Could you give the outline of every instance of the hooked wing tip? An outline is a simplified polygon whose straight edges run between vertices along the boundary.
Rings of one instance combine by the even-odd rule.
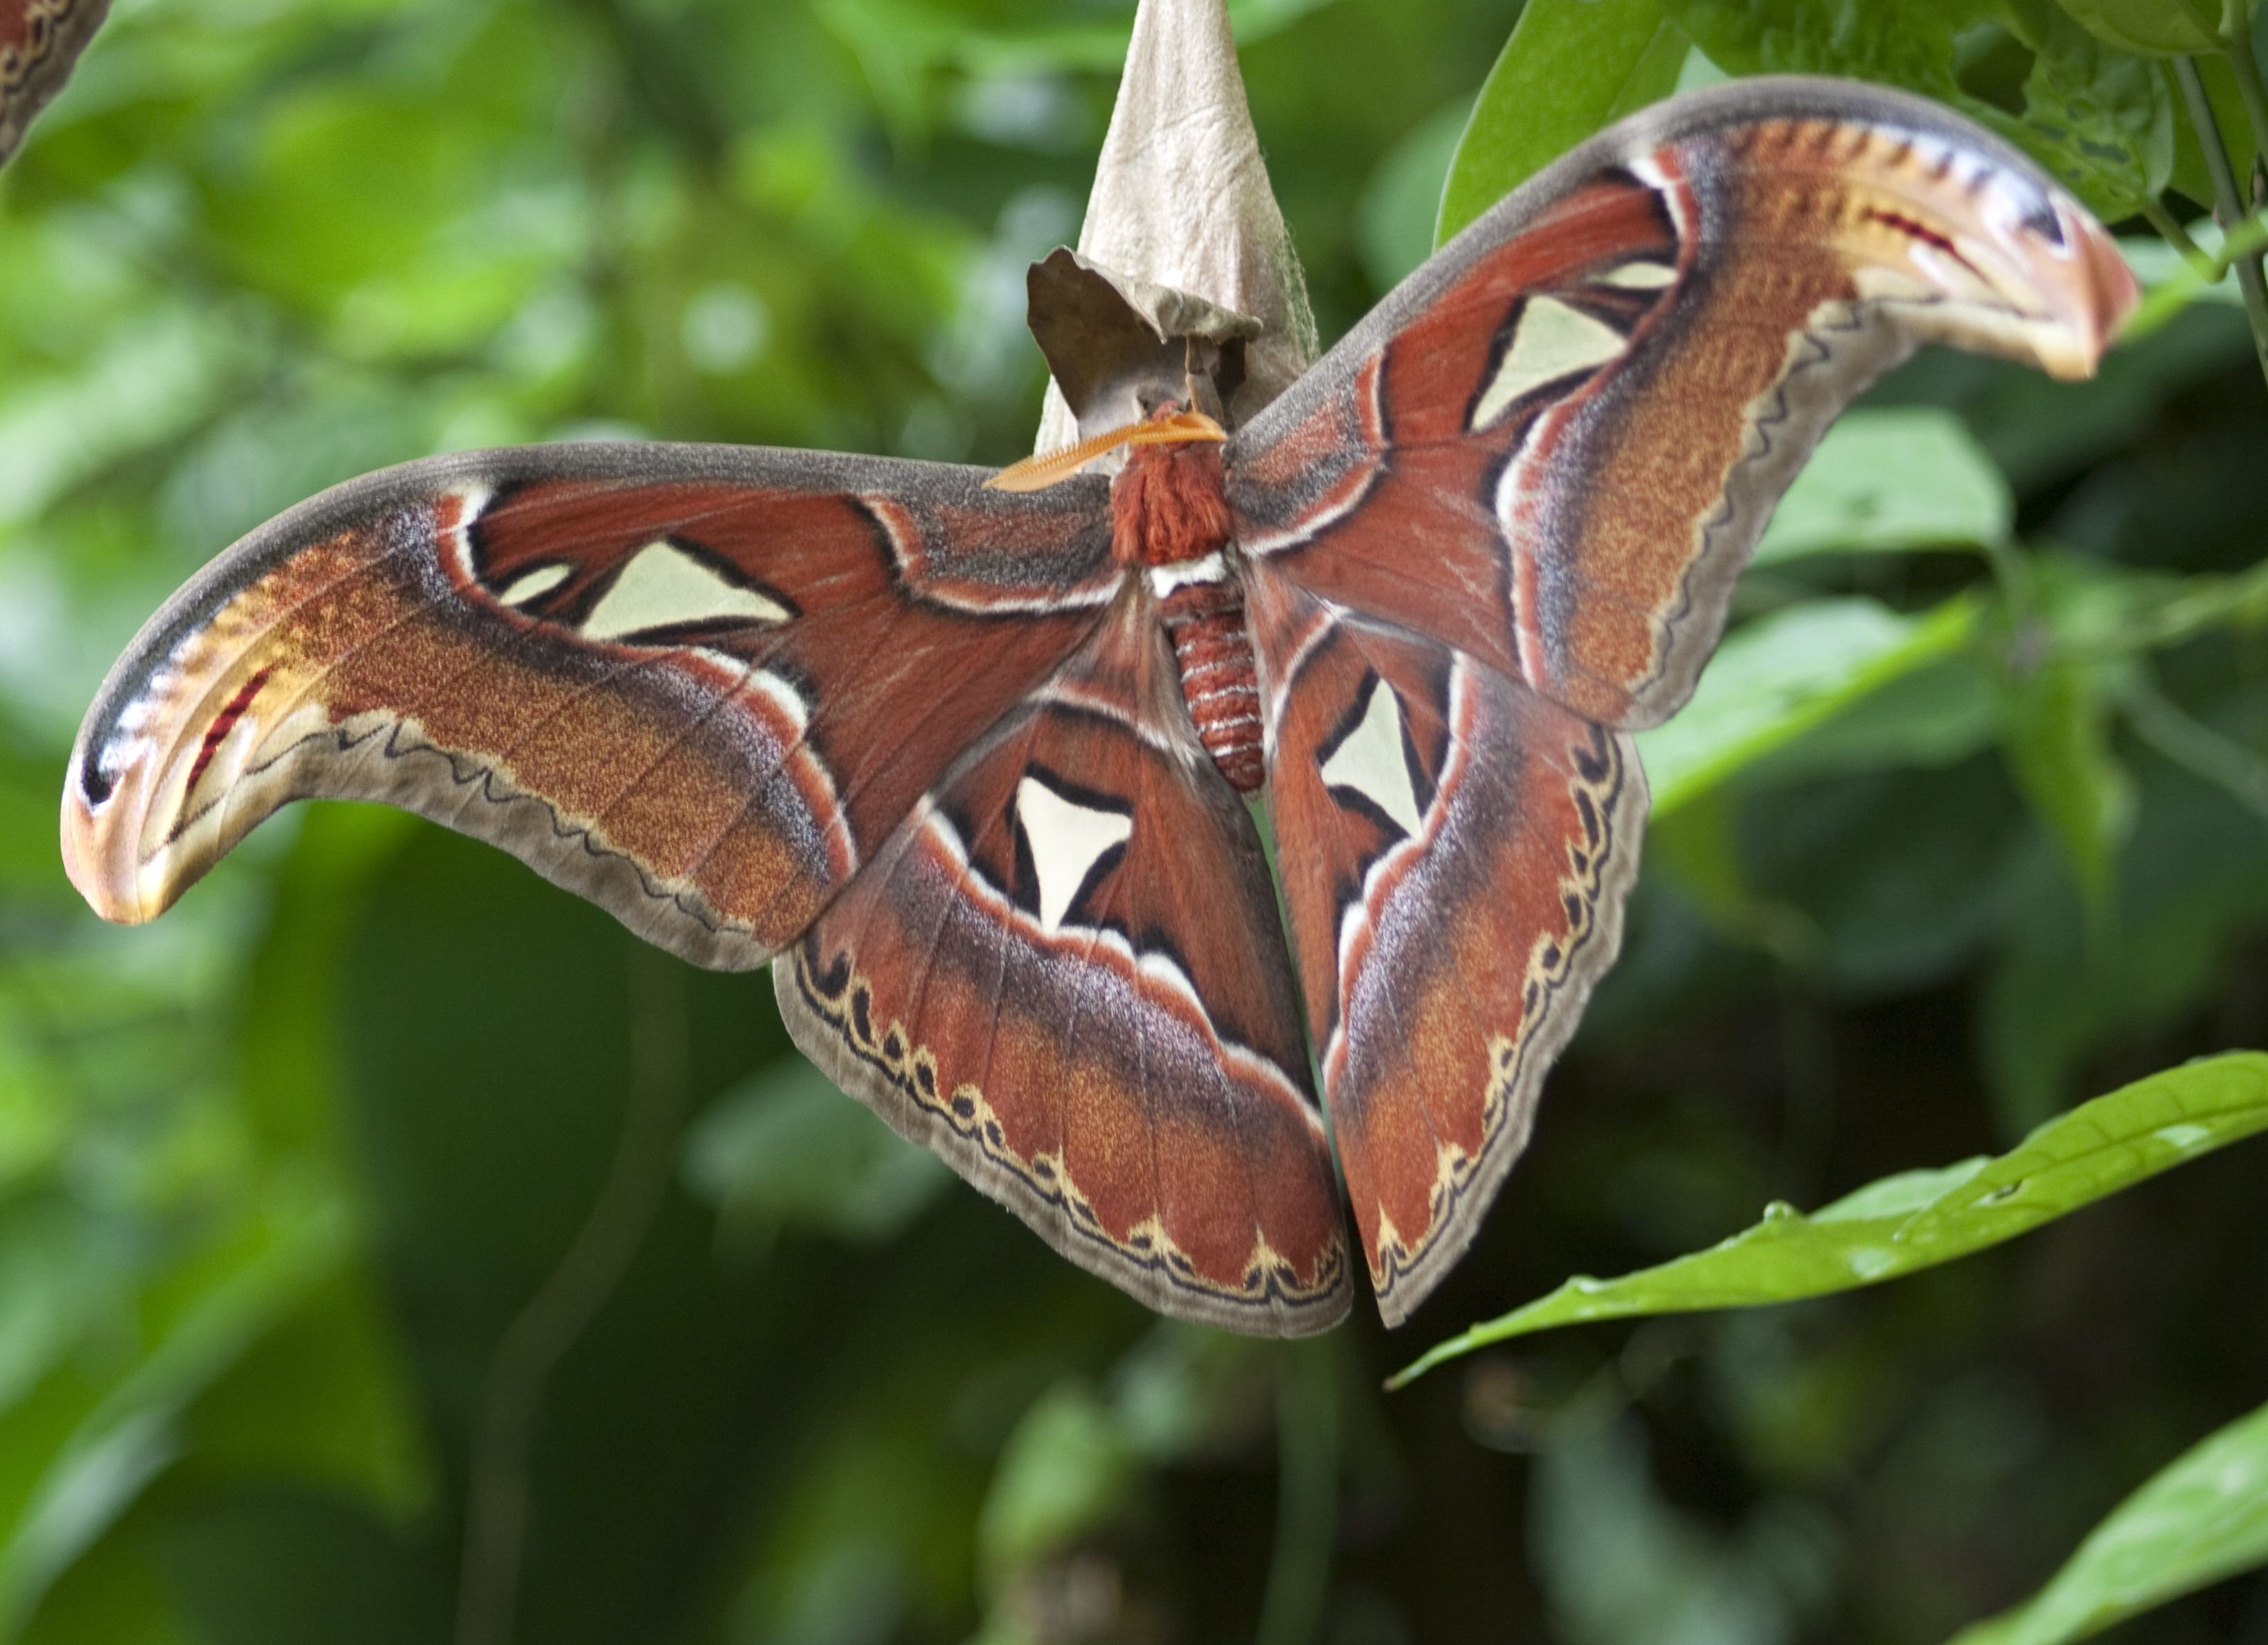
[[[1981,146],[1969,153],[1943,142],[1928,148],[1885,130],[1835,171],[1848,207],[1839,242],[1861,296],[1889,303],[1916,337],[2031,363],[2060,380],[2088,378],[2140,300],[2140,287],[2113,238],[2086,208],[2018,159],[2003,160]],[[1800,208],[1806,196],[1793,190],[1778,209]]]
[[[2042,365],[2051,375],[2065,381],[2093,377],[2100,359],[2140,302],[2141,286],[2112,236],[2091,215],[2066,198],[2058,197],[2054,206],[2067,245],[2073,248],[2066,308],[2070,347],[2064,350],[2042,350]]]
[[[179,885],[146,886],[137,848],[150,809],[146,755],[129,763],[122,771],[107,769],[93,748],[76,749],[66,776],[61,803],[61,852],[67,876],[96,913],[107,921],[122,924],[144,924],[163,911],[178,896]]]

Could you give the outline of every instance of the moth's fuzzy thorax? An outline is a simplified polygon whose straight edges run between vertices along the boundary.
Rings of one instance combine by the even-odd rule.
[[[1219,445],[1208,441],[1136,446],[1112,485],[1113,557],[1121,566],[1159,566],[1199,560],[1225,548],[1231,535],[1231,518],[1225,495]]]

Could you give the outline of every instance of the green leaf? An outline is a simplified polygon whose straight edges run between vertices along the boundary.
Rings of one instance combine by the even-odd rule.
[[[1961,650],[1973,631],[1977,608],[1967,600],[1951,600],[1924,616],[1906,617],[1872,600],[1855,597],[1804,602],[1750,623],[1728,638],[1706,669],[1690,702],[1675,719],[1637,737],[1658,815],[1669,813],[1881,688]]]
[[[2101,907],[2110,892],[2117,851],[2133,821],[2132,784],[2110,747],[2110,711],[2100,668],[2070,661],[2053,661],[2034,671],[2011,690],[2004,717],[2004,745],[2017,783],[2058,845],[2090,906]]]
[[[995,1583],[1103,1528],[1126,1510],[1138,1483],[1134,1458],[1109,1410],[1081,1383],[1065,1383],[1049,1391],[1025,1413],[1000,1458],[979,1519],[978,1534],[981,1565]]]
[[[2172,165],[2175,121],[2171,93],[2156,66],[2102,44],[2072,18],[2052,11],[2027,12],[2021,39],[1993,0],[1664,0],[1664,8],[1710,59],[1734,73],[1808,73],[1852,76],[1903,87],[1948,103],[2018,144],[2108,221],[2131,215],[2162,188]]]
[[[1598,1320],[1784,1302],[1881,1283],[1988,1248],[2192,1158],[2268,1127],[2268,1053],[2247,1051],[2205,1059],[2159,1073],[2081,1105],[2040,1127],[2007,1154],[1899,1174],[1871,1184],[1809,1215],[1775,1202],[1756,1225],[1705,1250],[1612,1280],[1573,1277],[1547,1296],[1440,1344],[1393,1379],[1397,1387],[1440,1362],[1484,1346],[1543,1330]]]
[[[2130,1616],[2268,1561],[2268,1405],[2214,1432],[2151,1478],[2105,1517],[2040,1593],[2018,1609],[1961,1632],[1954,1645],[2056,1645],[2089,1636]]]
[[[1390,288],[1423,262],[1434,247],[1437,222],[1447,174],[1472,113],[1473,102],[1462,98],[1425,119],[1398,141],[1381,161],[1364,192],[1356,224],[1365,270],[1381,290]]]
[[[2227,147],[2241,154],[2250,147],[2246,136],[2250,128],[2238,81],[2227,58],[2218,53],[2197,60],[2196,65],[2217,126]],[[2174,159],[2169,179],[2169,187],[2201,205],[2211,206],[2215,196],[2203,141],[2191,120],[2184,118],[2176,123]],[[2201,218],[2188,225],[2193,236],[2198,227],[2215,227],[2210,218]],[[2236,170],[2241,176],[2244,169],[2240,159]]]
[[[1994,744],[2000,732],[2001,691],[1997,674],[1975,654],[1964,652],[1921,666],[1870,692],[1742,772],[1743,786],[1751,787],[1911,767],[1943,769]]]
[[[225,328],[184,308],[165,310],[121,332],[70,377],[48,381],[19,378],[0,395],[0,527],[29,520],[70,488],[97,476],[108,466],[180,438],[227,391],[232,367]]]
[[[2120,50],[2147,55],[2195,55],[2218,50],[2217,5],[2211,11],[2198,0],[2058,0],[2059,5],[2098,39]]]
[[[27,1617],[55,1577],[99,1538],[180,1449],[180,1420],[190,1405],[339,1265],[348,1243],[348,1217],[341,1202],[287,1184],[215,1249],[199,1254],[169,1279],[153,1304],[152,1346],[77,1420],[41,1467],[26,1501],[0,1544],[0,1636]]]
[[[1655,0],[1529,0],[1482,90],[1455,153],[1441,197],[1434,243],[1443,242],[1527,178],[1608,123],[1670,93],[1689,51],[1689,42]]]
[[[2160,239],[2134,236],[2120,238],[2120,250],[2143,287],[2145,297],[2120,334],[2121,361],[2133,358],[2132,350],[2152,334],[2161,331],[2195,304],[2210,303],[2241,310],[2244,299],[2233,269],[2224,268],[2217,280],[2208,280],[2179,249]],[[2202,219],[2190,225],[2189,232],[2197,247],[2210,256],[2219,256],[2225,239],[2215,224]],[[2174,187],[2183,187],[2177,167]]]
[[[1887,552],[1947,545],[1990,544],[2006,540],[2014,520],[2014,500],[2007,481],[1959,417],[1938,407],[1853,410],[1833,426],[1778,505],[1756,551],[1756,563],[1772,564],[1823,552]]]
[[[897,1234],[954,1180],[950,1169],[936,1155],[895,1135],[878,1117],[846,1096],[806,1059],[798,1056],[779,1059],[720,1099],[695,1125],[685,1145],[685,1174],[691,1185],[716,1205],[727,1222],[809,1226],[859,1243],[881,1241]]]

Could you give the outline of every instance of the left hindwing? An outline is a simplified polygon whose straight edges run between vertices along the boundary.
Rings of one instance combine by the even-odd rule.
[[[1456,647],[1329,606],[1261,566],[1248,579],[1248,606],[1262,682],[1279,863],[1333,1133],[1381,1311],[1389,1325],[1405,1318],[1469,1245],[1491,1197],[1528,1139],[1544,1073],[1572,1032],[1594,983],[1614,959],[1624,898],[1635,875],[1646,790],[1627,736],[1586,720]]]
[[[1195,737],[1147,589],[1134,584],[1081,654],[1015,712],[917,806],[871,862],[774,970],[783,1013],[799,1047],[907,1137],[930,1146],[1076,1261],[1167,1312],[1248,1331],[1296,1335],[1329,1326],[1347,1311],[1350,1281],[1339,1208],[1274,898],[1252,821]]]

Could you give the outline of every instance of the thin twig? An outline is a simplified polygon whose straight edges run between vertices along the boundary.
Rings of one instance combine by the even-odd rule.
[[[2195,60],[2181,56],[2174,60],[2174,70],[2203,151],[2216,197],[2215,213],[2225,231],[2233,231],[2248,215]],[[2264,378],[2268,381],[2268,277],[2264,277],[2262,259],[2257,254],[2237,261],[2235,269]]]
[[[1259,1645],[1308,1645],[1320,1635],[1328,1592],[1337,1516],[1340,1442],[1339,1353],[1335,1338],[1317,1337],[1278,1346],[1278,1390],[1279,1488],[1275,1542],[1258,1633]]]
[[[2142,204],[2142,215],[2158,234],[2174,247],[2195,273],[2209,284],[2218,277],[2212,271],[2212,259],[2161,201],[2150,198]]]
[[[2121,702],[2131,727],[2144,743],[2190,773],[2225,791],[2264,821],[2268,821],[2268,762],[2234,739],[2189,715],[2163,694],[2144,671],[2139,671],[2121,692]]]
[[[2176,247],[2186,258],[2182,270],[2156,284],[2132,315],[2121,334],[2124,342],[2135,342],[2164,326],[2191,306],[2203,291],[2218,284],[2242,259],[2268,250],[2268,221],[2257,215],[2249,217],[2222,238],[2219,251],[2208,254],[2176,223],[2172,228],[2181,238]],[[2196,249],[2197,261],[2189,261],[2186,247]]]
[[[534,1431],[550,1375],[608,1299],[637,1253],[669,1182],[685,1097],[688,1039],[683,980],[674,962],[643,944],[633,944],[630,961],[630,1071],[622,1126],[607,1180],[571,1247],[498,1343],[473,1442],[455,1645],[508,1645],[513,1635],[527,1523],[529,1455]]]
[[[2171,645],[2213,629],[2227,626],[2257,626],[2268,623],[2268,558],[2244,572],[2223,577],[2199,577],[2161,605],[2134,619],[2069,645],[2057,646],[2058,659],[2076,662],[2109,660]]]

